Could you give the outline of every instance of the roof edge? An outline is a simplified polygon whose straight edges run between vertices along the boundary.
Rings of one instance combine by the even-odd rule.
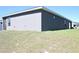
[[[45,8],[43,7],[34,7],[29,9],[21,11],[20,11],[10,14],[4,16],[2,17],[7,17],[13,15],[22,13],[31,11],[41,9]]]
[[[41,7],[35,7],[25,10],[17,12],[10,14],[3,16],[3,18],[6,17],[13,15],[20,14],[21,13],[28,12],[40,9],[42,9],[46,11],[56,15],[63,18],[69,20],[70,21],[72,21],[67,18],[51,10],[43,6],[39,6]]]

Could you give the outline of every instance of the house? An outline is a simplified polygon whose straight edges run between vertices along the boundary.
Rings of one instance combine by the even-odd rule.
[[[3,30],[18,30],[33,31],[42,31],[55,30],[64,29],[68,29],[72,27],[72,22],[66,18],[48,9],[44,7],[38,7],[36,8],[35,8],[27,10],[14,13],[3,17]]]

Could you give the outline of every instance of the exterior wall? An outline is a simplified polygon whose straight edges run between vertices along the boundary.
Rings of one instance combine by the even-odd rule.
[[[71,29],[71,22],[67,20],[56,15],[50,13],[46,11],[43,11],[42,14],[42,30],[44,31],[49,30],[53,30],[64,29],[68,29],[70,27]]]
[[[7,27],[7,30],[26,30],[31,31],[29,30],[34,31],[41,31],[41,12],[37,13],[35,13],[31,14],[23,15],[15,17],[10,17],[6,19],[7,23],[6,21],[7,25],[6,23]],[[9,19],[11,24],[9,27],[8,25]]]
[[[6,24],[6,19],[3,19],[3,30],[6,30],[7,24],[6,26],[7,22]]]
[[[2,22],[0,22],[0,32],[2,29]]]
[[[31,12],[25,12],[20,14],[12,15],[5,17],[3,17],[3,29],[8,30],[21,30],[34,31],[42,31],[53,30],[66,29],[73,27],[72,26],[72,22],[62,17],[59,17],[59,16],[46,11],[42,9],[38,9],[40,10],[29,11]],[[10,27],[8,24],[10,21]]]

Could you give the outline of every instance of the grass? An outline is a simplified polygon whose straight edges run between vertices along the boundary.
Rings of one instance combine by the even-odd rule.
[[[4,31],[0,32],[0,52],[18,52],[16,53],[21,52],[25,52],[30,53],[28,52],[34,53],[32,52],[37,53],[42,53],[46,51],[51,53],[54,52],[61,52],[74,53],[79,52],[79,30],[77,29],[70,29],[66,30],[62,30],[52,31],[39,32],[25,31]]]

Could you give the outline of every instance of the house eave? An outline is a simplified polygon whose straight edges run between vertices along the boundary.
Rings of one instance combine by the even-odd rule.
[[[43,9],[43,7],[36,7],[38,8],[33,8],[26,10],[17,12],[10,14],[3,16],[3,18],[5,18],[11,16],[18,14],[19,14],[32,11],[36,10]]]
[[[10,14],[3,16],[3,18],[5,18],[15,15],[24,13],[29,12],[35,11],[36,10],[40,10],[41,9],[53,14],[54,14],[67,20],[71,22],[73,22],[71,20],[67,19],[67,18],[62,16],[59,14],[53,11],[52,11],[45,7],[35,7],[37,8],[33,8],[26,10],[18,12],[17,12]]]

